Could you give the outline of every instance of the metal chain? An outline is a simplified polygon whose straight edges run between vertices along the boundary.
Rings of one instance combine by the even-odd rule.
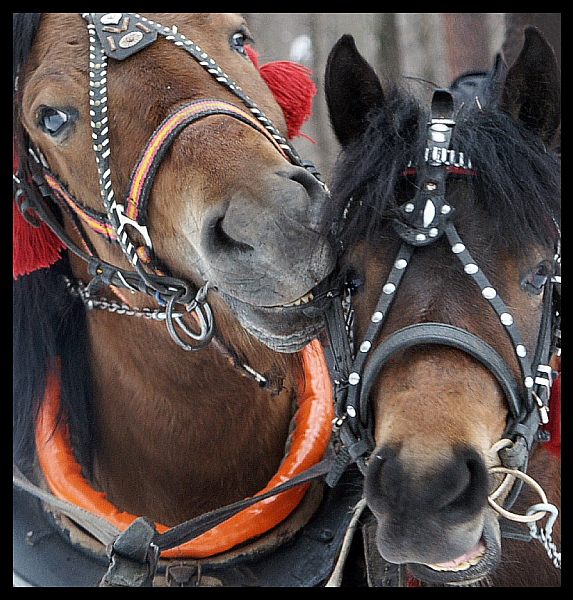
[[[104,297],[92,297],[86,285],[79,281],[73,284],[69,278],[65,277],[66,286],[68,291],[71,295],[81,299],[88,310],[97,309],[104,310],[121,315],[133,316],[156,321],[166,321],[166,311],[161,309],[141,308],[134,308],[124,303],[111,300]],[[182,317],[184,313],[174,313],[173,317]]]

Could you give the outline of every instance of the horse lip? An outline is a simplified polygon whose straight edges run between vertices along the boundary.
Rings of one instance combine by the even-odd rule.
[[[462,586],[475,584],[488,575],[498,564],[501,558],[501,536],[499,523],[492,510],[487,510],[482,537],[485,546],[485,550],[478,563],[462,570],[433,569],[430,565],[415,563],[408,564],[408,569],[414,577],[427,582],[455,586]]]
[[[317,337],[318,333],[323,326],[322,313],[308,314],[310,303],[289,307],[271,307],[259,306],[247,303],[219,289],[218,293],[223,297],[228,305],[235,314],[244,328],[252,335],[272,350],[283,353],[292,353],[300,350],[313,339]],[[294,325],[288,325],[284,322],[287,317],[294,321]]]

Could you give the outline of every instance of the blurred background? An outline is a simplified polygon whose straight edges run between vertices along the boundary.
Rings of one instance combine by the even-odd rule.
[[[374,68],[382,80],[409,77],[421,78],[441,87],[446,87],[458,76],[468,71],[489,70],[497,53],[502,52],[507,63],[511,64],[521,49],[524,26],[531,24],[539,28],[551,43],[561,66],[561,13],[243,13],[253,36],[261,65],[274,60],[292,60],[311,68],[318,92],[314,102],[313,115],[301,131],[317,143],[312,143],[302,136],[292,140],[304,159],[313,160],[328,182],[339,148],[330,128],[323,90],[324,71],[328,53],[341,35],[348,33],[354,36],[358,49]]]

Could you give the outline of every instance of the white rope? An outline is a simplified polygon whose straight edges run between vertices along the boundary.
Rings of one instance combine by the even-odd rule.
[[[559,511],[554,505],[549,503],[546,495],[541,485],[530,476],[520,470],[499,466],[493,466],[488,469],[489,473],[506,474],[497,488],[488,497],[488,503],[497,513],[510,520],[523,523],[527,523],[530,530],[531,537],[540,541],[545,548],[548,555],[556,568],[561,569],[561,554],[552,540],[551,533]],[[497,503],[496,499],[509,489],[517,477],[534,489],[542,501],[529,507],[524,516],[508,511]],[[503,448],[513,445],[512,441],[504,438],[492,445],[490,452],[495,455]],[[545,528],[538,528],[535,523],[546,516],[548,513],[549,517]]]
[[[349,552],[352,539],[358,523],[358,521],[366,505],[366,501],[363,497],[355,506],[353,510],[353,514],[343,540],[342,546],[333,572],[324,587],[340,587],[342,580],[344,566]]]

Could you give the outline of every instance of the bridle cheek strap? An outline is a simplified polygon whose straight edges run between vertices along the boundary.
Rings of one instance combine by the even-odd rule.
[[[233,104],[225,101],[214,99],[202,99],[184,104],[162,122],[153,133],[140,156],[132,173],[125,208],[122,214],[122,234],[126,224],[134,227],[142,233],[148,252],[152,252],[152,245],[146,230],[148,201],[156,174],[166,154],[178,136],[188,126],[210,116],[228,116],[248,125],[263,135],[287,161],[291,162],[281,146],[261,123],[250,114]],[[83,223],[92,231],[111,241],[117,241],[117,236],[115,230],[107,215],[89,208],[80,203],[51,172],[45,170],[44,177],[57,200],[64,203],[67,208],[73,210]]]

